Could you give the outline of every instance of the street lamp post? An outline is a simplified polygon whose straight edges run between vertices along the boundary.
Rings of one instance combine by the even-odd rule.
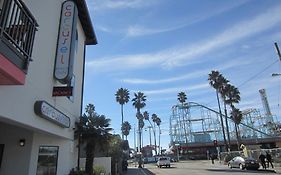
[[[179,145],[178,143],[174,145],[177,147],[177,159],[179,163],[179,149],[178,149],[180,144]]]

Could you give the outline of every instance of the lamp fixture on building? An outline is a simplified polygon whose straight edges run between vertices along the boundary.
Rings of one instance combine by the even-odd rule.
[[[25,146],[25,139],[20,139],[19,141],[19,145],[22,147]]]

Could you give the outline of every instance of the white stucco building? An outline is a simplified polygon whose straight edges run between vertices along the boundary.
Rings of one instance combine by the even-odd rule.
[[[0,175],[42,175],[44,174],[65,175],[69,173],[71,169],[77,167],[77,142],[74,138],[75,121],[77,121],[82,111],[85,52],[86,45],[92,45],[97,43],[95,35],[85,0],[75,0],[71,1],[57,0],[0,0],[1,15],[0,20]]]

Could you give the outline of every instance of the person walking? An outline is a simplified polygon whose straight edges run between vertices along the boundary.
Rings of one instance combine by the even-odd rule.
[[[264,170],[265,169],[266,169],[265,159],[266,157],[262,152],[259,157],[259,159]]]
[[[212,163],[213,165],[214,163],[215,156],[212,152],[210,156]]]
[[[268,153],[270,152],[266,152],[267,166],[269,169],[269,163],[270,163],[272,168],[274,168],[272,161],[272,156]]]

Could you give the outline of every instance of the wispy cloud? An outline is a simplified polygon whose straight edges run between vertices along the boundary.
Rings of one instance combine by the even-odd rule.
[[[218,68],[219,68],[220,71],[225,70],[230,68],[232,69],[235,67],[249,64],[250,62],[249,60],[245,60],[244,58],[242,59],[233,59],[233,60],[226,63],[221,64],[217,66],[208,68],[202,70],[196,71],[183,75],[181,75],[169,78],[161,79],[145,79],[131,78],[127,78],[120,80],[121,82],[131,84],[152,84],[169,83],[178,81],[182,80],[193,79],[200,77],[207,77],[211,70]]]
[[[149,6],[154,5],[158,3],[158,0],[151,0],[147,1],[139,0],[97,0],[93,1],[91,0],[87,0],[87,3],[91,9],[93,9],[96,11],[102,11],[116,9],[121,9],[130,8],[135,9]]]
[[[208,71],[206,70],[201,70],[203,71],[198,71],[188,74],[182,75],[178,75],[180,76],[170,78],[162,79],[155,79],[151,80],[145,79],[136,79],[138,78],[125,79],[121,80],[122,82],[132,84],[152,84],[167,83],[174,82],[176,81],[189,79],[204,76],[204,75],[206,76]]]
[[[167,94],[172,93],[177,94],[179,92],[184,91],[188,91],[204,89],[209,88],[209,84],[207,83],[202,83],[204,84],[199,84],[190,86],[180,87],[167,88],[163,89],[151,90],[143,91],[143,93],[148,95],[157,94]]]
[[[194,15],[187,15],[188,17],[184,19],[176,20],[174,19],[170,22],[166,20],[164,24],[158,26],[153,28],[151,25],[143,25],[137,24],[129,26],[126,37],[134,37],[148,35],[172,31],[186,27],[191,25],[197,23],[201,22],[215,16],[219,15],[232,9],[240,6],[248,2],[249,1],[239,1],[241,2],[227,3],[228,4],[223,6],[219,6],[215,9],[211,9],[206,13],[207,12],[202,13],[202,9],[198,10],[198,14]],[[142,21],[146,21],[148,20],[144,20]]]
[[[190,45],[186,47],[177,47],[154,53],[142,54],[134,55],[116,56],[109,58],[103,58],[86,63],[86,65],[97,72],[98,71],[105,72],[103,71],[130,70],[141,69],[150,67],[156,65],[160,65],[165,68],[172,68],[192,63],[192,60],[196,60],[200,56],[202,56],[221,47],[225,47],[247,37],[249,37],[271,28],[277,24],[281,23],[281,17],[280,12],[281,10],[281,6],[279,5],[265,12],[250,20],[246,20],[235,25],[229,28],[217,35],[206,39],[193,45]],[[123,66],[115,66],[120,64],[121,62]]]

